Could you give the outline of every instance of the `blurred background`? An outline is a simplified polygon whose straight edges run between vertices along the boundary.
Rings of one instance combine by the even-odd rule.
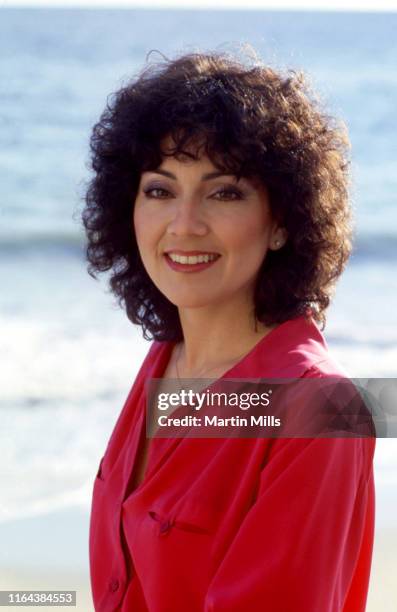
[[[353,200],[356,222],[355,249],[329,312],[325,335],[332,351],[352,377],[397,377],[397,127],[395,111],[397,100],[397,15],[395,2],[378,2],[377,11],[313,11],[308,4],[296,2],[296,10],[265,10],[195,10],[161,9],[15,8],[16,2],[0,2],[0,270],[2,290],[0,297],[1,352],[0,441],[0,589],[77,589],[78,610],[91,611],[88,570],[88,522],[92,485],[98,463],[148,346],[107,291],[106,280],[95,281],[87,274],[84,259],[84,238],[80,221],[85,186],[90,176],[87,166],[90,130],[105,106],[107,96],[133,77],[144,64],[147,53],[154,48],[171,57],[180,53],[204,50],[238,51],[242,44],[251,43],[265,62],[278,69],[304,69],[330,111],[347,122],[352,144]],[[377,496],[376,537],[368,605],[369,612],[397,610],[397,439],[378,439],[375,460]],[[368,3],[355,2],[356,8],[368,8]]]

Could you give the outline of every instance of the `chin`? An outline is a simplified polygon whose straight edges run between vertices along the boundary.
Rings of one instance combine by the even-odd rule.
[[[211,300],[208,295],[192,295],[192,291],[188,294],[182,295],[177,295],[174,293],[168,293],[168,294],[164,292],[164,294],[170,302],[174,304],[177,308],[184,309],[197,308],[201,308],[213,305],[215,302],[215,300]]]

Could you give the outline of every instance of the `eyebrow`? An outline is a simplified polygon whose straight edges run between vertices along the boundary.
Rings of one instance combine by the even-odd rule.
[[[212,172],[202,175],[201,180],[203,181],[210,180],[214,178],[217,178],[221,176],[232,176],[236,177],[236,175],[232,173],[230,173],[219,171],[215,171],[217,172]],[[159,174],[165,176],[174,180],[177,180],[177,177],[172,173],[168,171],[160,169],[156,169],[158,170],[154,170],[150,171],[150,172]]]

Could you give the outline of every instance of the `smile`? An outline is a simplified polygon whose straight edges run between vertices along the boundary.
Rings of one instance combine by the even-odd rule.
[[[168,252],[163,255],[165,255],[165,259],[170,268],[176,271],[183,272],[196,272],[207,269],[219,259],[220,255],[215,253],[195,253],[193,254],[189,253],[184,254],[173,252]]]
[[[219,257],[217,254],[210,254],[188,255],[181,255],[176,253],[167,253],[168,257],[174,262],[193,265],[200,263],[208,263],[209,261],[213,261]]]

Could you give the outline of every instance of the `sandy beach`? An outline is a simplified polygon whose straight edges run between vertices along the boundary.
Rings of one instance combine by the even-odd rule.
[[[88,512],[73,507],[44,515],[0,523],[0,590],[76,590],[76,610],[80,612],[93,612],[93,607],[90,588],[88,562],[88,531],[89,517]],[[50,607],[44,606],[39,610],[54,610],[55,606]],[[32,609],[30,605],[23,609]]]
[[[375,535],[375,540],[373,558],[369,591],[367,603],[367,612],[395,612],[397,605],[397,586],[396,582],[397,570],[397,530],[390,528],[378,529]]]
[[[76,572],[69,570],[55,571],[49,568],[45,569],[22,569],[14,568],[6,569],[0,568],[0,590],[71,590],[76,591],[76,607],[71,608],[80,612],[94,612],[89,583],[89,577],[87,573],[82,571]],[[57,609],[57,606],[40,606],[39,610],[52,610]],[[30,605],[22,609],[34,609]],[[16,608],[7,606],[3,609],[14,609]]]
[[[88,534],[89,512],[78,508],[70,508],[44,515],[0,523],[0,589],[5,590],[76,590],[77,604],[75,609],[81,612],[90,612],[94,610],[91,597],[88,564]],[[395,612],[397,599],[397,586],[395,577],[397,576],[397,529],[393,526],[390,492],[387,488],[379,487],[377,498],[378,511],[373,561],[368,600],[367,612]],[[54,607],[40,607],[41,610],[54,610]]]

